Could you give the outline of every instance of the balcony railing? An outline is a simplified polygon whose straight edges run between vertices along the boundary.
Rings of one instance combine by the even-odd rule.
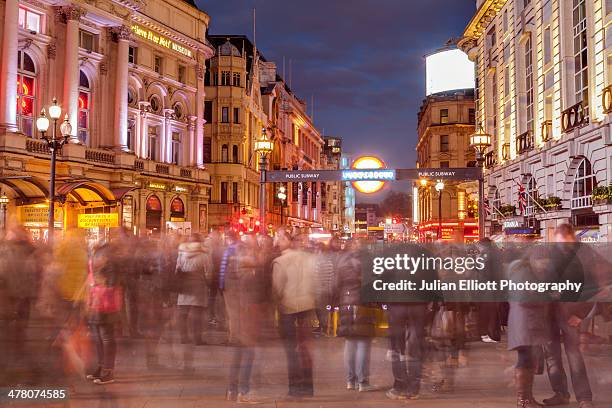
[[[605,88],[604,89],[602,93],[602,104],[604,113],[611,113],[612,111],[612,84],[610,85],[609,85]]]
[[[100,163],[109,164],[114,164],[115,160],[115,154],[112,152],[90,149],[86,149],[85,156],[86,160]]]
[[[516,141],[516,148],[518,154],[522,154],[533,149],[534,145],[533,134],[529,131],[519,135]]]
[[[590,194],[589,196],[585,196],[575,197],[571,199],[571,209],[576,209],[587,208],[592,206],[592,197]]]
[[[192,178],[192,169],[182,168],[181,167],[180,172],[181,177],[190,178]]]
[[[135,160],[134,163],[134,168],[137,170],[144,170],[144,161],[142,160]]]
[[[552,121],[550,120],[546,120],[542,123],[541,127],[541,131],[542,139],[545,142],[551,139],[552,137]]]
[[[169,175],[170,171],[170,169],[168,165],[160,164],[156,164],[156,172],[162,174]]]
[[[492,151],[485,154],[485,168],[491,168],[497,164],[497,157],[496,152]]]
[[[37,139],[27,138],[26,141],[26,149],[28,152],[46,154],[50,154],[50,150],[48,145],[46,141]]]
[[[563,111],[561,115],[561,128],[563,133],[569,132],[577,128],[584,126],[589,123],[588,114],[588,108],[584,107],[582,101],[574,105]]]

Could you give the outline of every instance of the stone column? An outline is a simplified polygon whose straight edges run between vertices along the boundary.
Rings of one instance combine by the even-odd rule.
[[[204,167],[203,158],[203,154],[204,126],[205,122],[203,117],[204,113],[204,102],[205,98],[204,83],[205,65],[198,63],[196,66],[196,80],[197,84],[196,99],[196,124],[195,143],[193,147],[195,152],[192,150],[190,154],[195,160],[189,164],[202,168]]]
[[[172,132],[172,128],[170,122],[173,116],[174,111],[171,109],[164,109],[164,123],[163,128],[162,135],[160,135],[160,148],[161,152],[159,162],[169,163],[171,160],[171,148]]]
[[[79,21],[84,12],[81,8],[74,6],[62,7],[61,12],[66,20],[66,32],[64,76],[63,98],[62,105],[62,114],[67,113],[72,127],[72,134],[70,139],[70,143],[80,143],[77,137],[78,132],[77,121],[78,110],[79,80],[80,75],[79,62]]]
[[[136,156],[143,158],[148,158],[148,125],[147,112],[149,112],[149,102],[139,102],[140,116],[140,130],[137,134],[136,137],[139,142],[136,146],[138,146],[138,150],[136,152]]]
[[[182,148],[184,153],[187,149],[187,155],[184,155],[186,164],[190,166],[197,166],[197,133],[196,129],[198,129],[198,118],[195,116],[189,116],[189,125],[188,123],[189,136],[188,143],[186,143],[186,148]]]
[[[118,44],[117,49],[117,57],[115,83],[114,124],[114,148],[118,150],[124,151],[128,150],[127,141],[127,129],[128,107],[127,97],[128,93],[128,64],[129,42],[131,31],[129,27],[125,26],[121,26],[113,30],[116,39]]]
[[[2,44],[2,51],[0,65],[0,103],[2,106],[0,109],[0,129],[2,129],[13,132],[18,130],[16,117],[17,97],[17,91],[18,49],[18,0],[6,0],[4,7],[4,14]]]

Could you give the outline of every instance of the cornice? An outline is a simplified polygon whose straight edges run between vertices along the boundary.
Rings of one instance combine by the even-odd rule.
[[[465,52],[474,47],[475,44],[478,39],[483,33],[486,28],[505,4],[507,0],[485,0],[471,20],[464,31],[462,39],[459,41],[458,46]]]

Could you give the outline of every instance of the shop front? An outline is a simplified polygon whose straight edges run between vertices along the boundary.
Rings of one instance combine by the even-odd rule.
[[[146,218],[145,227],[148,235],[156,235],[161,233],[163,213],[163,209],[161,200],[155,194],[151,194],[146,201]]]

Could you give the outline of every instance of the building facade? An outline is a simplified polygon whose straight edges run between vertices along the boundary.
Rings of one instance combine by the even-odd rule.
[[[321,206],[323,221],[323,227],[332,233],[339,234],[344,232],[345,218],[344,220],[345,210],[345,194],[346,182],[336,181],[338,182],[331,182],[321,183]],[[328,136],[324,136],[323,155],[324,164],[322,168],[329,170],[340,170],[342,167],[342,139],[338,137]]]
[[[478,0],[478,10],[466,28],[460,46],[476,64],[477,79],[476,120],[492,137],[493,144],[486,156],[486,193],[493,212],[487,223],[488,234],[499,232],[504,222],[531,228],[545,239],[549,239],[555,227],[561,223],[570,222],[579,230],[578,235],[585,241],[611,241],[612,213],[609,186],[612,181],[612,141],[610,131],[612,60],[612,37],[609,23],[612,18],[612,3],[600,0]],[[524,205],[517,199],[524,196]]]
[[[344,189],[344,213],[343,217],[344,223],[342,232],[346,235],[350,235],[355,233],[355,220],[356,192],[351,182],[345,182]],[[349,154],[343,153],[341,157],[341,169],[349,169],[353,162]]]
[[[474,133],[475,114],[473,89],[467,89],[442,92],[430,95],[424,100],[418,115],[417,168],[450,168],[475,166],[475,151],[470,146],[469,136]],[[442,239],[454,239],[458,237],[469,241],[477,238],[477,199],[478,191],[475,183],[445,181],[443,190],[439,193],[435,189],[435,179],[425,183],[417,183],[419,232],[422,239],[438,239],[439,221],[442,221]]]
[[[58,156],[56,228],[66,229],[77,228],[81,214],[116,214],[116,223],[138,234],[153,233],[176,229],[187,231],[206,231],[210,178],[203,165],[204,87],[205,63],[214,53],[206,38],[209,16],[190,3],[180,0],[68,2],[59,6],[54,2],[9,0],[0,5],[2,26],[0,78],[0,162],[0,182],[3,192],[10,197],[9,217],[41,237],[46,233],[46,214],[49,173],[49,149],[36,128],[36,119],[43,107],[48,107],[55,96],[72,126],[72,134]],[[84,223],[90,233],[99,234],[106,228]]]

